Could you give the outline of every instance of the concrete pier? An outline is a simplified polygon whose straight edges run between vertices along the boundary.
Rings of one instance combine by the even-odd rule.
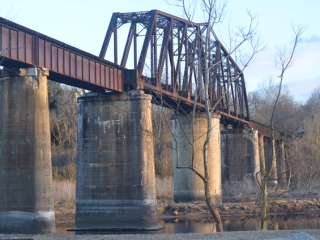
[[[15,233],[46,233],[54,230],[55,220],[52,192],[52,175],[50,135],[47,82],[48,72],[37,68],[27,68],[25,69],[5,69],[0,71],[0,107],[1,111],[0,118],[0,232]]]
[[[260,172],[261,169],[260,164],[260,158],[259,141],[259,134],[258,130],[254,129],[252,129],[251,136],[253,147],[253,170],[254,170],[253,174],[254,180],[257,176],[257,173]]]
[[[248,159],[248,141],[244,135],[243,129],[237,128],[232,128],[228,129],[228,127],[222,132],[222,136],[224,143],[224,159],[223,161],[226,169],[227,175],[226,180],[232,182],[239,181],[243,180],[248,171],[247,167],[253,167],[248,165],[248,161],[252,159]]]
[[[156,181],[156,185],[157,199],[167,201],[173,201],[173,169],[172,154],[173,146],[172,148],[173,140],[172,135],[171,122],[172,110],[162,106],[158,106],[153,104],[153,112],[152,110],[153,122],[154,143],[155,151],[155,163]]]
[[[283,140],[280,140],[276,141],[277,159],[277,173],[279,181],[280,186],[285,186],[287,183],[287,170],[286,161],[285,148]]]
[[[278,184],[278,175],[277,168],[278,162],[276,146],[276,140],[274,139],[272,139],[272,151],[274,159],[272,159],[271,168],[271,174],[272,184],[278,185],[276,184]]]
[[[256,192],[255,173],[260,170],[259,146],[258,143],[258,131],[244,127],[233,127],[228,125],[222,130],[222,134],[223,170],[223,178],[224,194],[232,196],[235,195],[251,193]]]
[[[175,201],[188,201],[205,200],[204,184],[200,177],[193,171],[188,168],[192,168],[203,175],[204,171],[203,154],[203,148],[208,129],[207,124],[207,119],[205,114],[201,114],[196,116],[193,120],[191,115],[186,116],[176,115],[173,120],[174,142],[173,152],[174,166],[174,197]],[[221,204],[221,196],[222,192],[221,185],[221,157],[220,134],[220,117],[217,115],[213,115],[211,122],[212,126],[211,137],[209,141],[208,156],[209,182],[210,194],[216,205]]]
[[[270,138],[264,138],[264,145],[265,159],[265,163],[266,171],[271,171],[270,177],[269,180],[269,185],[271,186],[275,186],[278,184],[277,165],[277,159],[274,160],[276,161],[273,161],[273,154],[274,154],[276,159],[276,146],[275,140],[274,140]]]
[[[86,230],[128,229],[133,230],[151,230],[160,228],[156,207],[156,199],[153,132],[151,110],[151,96],[138,91],[120,95],[106,95],[88,94],[78,99],[78,106],[77,175],[76,204],[76,228]]]
[[[266,171],[265,156],[264,140],[264,136],[260,134],[258,135],[259,141],[259,150],[260,164],[260,168],[262,172]]]

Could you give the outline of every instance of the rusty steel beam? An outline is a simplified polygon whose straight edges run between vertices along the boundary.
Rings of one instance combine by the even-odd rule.
[[[123,69],[116,65],[91,54],[78,49],[37,32],[0,17],[0,57],[1,65],[6,66],[20,66],[31,65],[39,67],[46,68],[50,71],[50,79],[56,81],[66,83],[70,85],[90,90],[101,91],[110,90],[118,92],[123,92]]]

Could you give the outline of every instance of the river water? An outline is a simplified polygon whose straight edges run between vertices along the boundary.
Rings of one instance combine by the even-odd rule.
[[[304,229],[320,229],[320,216],[293,215],[294,216],[280,216],[272,217],[269,221],[268,229],[273,230],[281,230]],[[151,233],[203,233],[203,234],[215,232],[215,226],[211,223],[196,222],[191,220],[183,221],[173,220],[168,221],[162,221],[163,229]],[[259,230],[260,224],[259,219],[255,218],[247,218],[243,219],[237,218],[232,219],[224,220],[224,231],[246,231]],[[64,234],[74,234],[74,231],[71,230],[74,229],[74,223],[69,221],[70,222],[61,222],[57,224],[56,232]],[[129,233],[127,232],[115,232],[118,233]]]
[[[298,215],[300,216],[273,217],[269,220],[268,229],[271,230],[281,230],[304,229],[320,229],[320,217],[316,216],[309,217],[311,216]],[[203,223],[188,221],[183,221],[181,222],[166,222],[164,225],[164,232],[169,233],[210,233],[215,232],[215,226],[211,223]],[[250,218],[246,219],[235,219],[225,220],[223,225],[224,227],[224,231],[249,231],[260,230],[260,220],[256,218]]]

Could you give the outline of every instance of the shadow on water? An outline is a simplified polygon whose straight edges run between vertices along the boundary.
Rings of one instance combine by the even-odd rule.
[[[269,219],[268,230],[281,230],[304,229],[320,229],[320,220],[319,216],[294,215],[292,216],[274,216]],[[190,220],[171,220],[169,221],[162,221],[163,229],[156,231],[148,231],[142,232],[146,234],[163,233],[204,233],[202,234],[217,232],[214,224],[207,222],[198,222]],[[239,218],[235,218],[224,220],[224,231],[254,231],[260,229],[260,222],[258,218],[247,218],[243,219]],[[118,234],[141,233],[141,231],[100,231],[102,230],[94,231],[69,231],[74,228],[73,222],[62,226],[57,226],[56,231],[57,233],[72,234]]]

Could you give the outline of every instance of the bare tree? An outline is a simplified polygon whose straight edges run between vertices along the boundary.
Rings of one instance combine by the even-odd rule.
[[[191,170],[202,180],[204,184],[205,200],[209,210],[217,226],[217,231],[223,231],[222,220],[217,206],[212,198],[209,187],[210,178],[209,173],[208,164],[208,148],[213,128],[211,119],[213,113],[227,93],[225,91],[213,104],[210,100],[209,94],[210,88],[210,76],[209,72],[221,62],[221,60],[213,64],[211,63],[210,54],[212,42],[212,36],[215,37],[214,26],[222,21],[226,5],[224,1],[221,5],[219,0],[201,0],[201,9],[205,15],[205,34],[197,38],[198,42],[195,43],[198,53],[196,77],[196,89],[194,99],[195,104],[199,99],[204,100],[207,126],[207,130],[203,147],[203,173],[198,171],[194,166],[183,166],[178,168],[187,168]],[[249,13],[250,23],[247,28],[240,28],[239,31],[241,37],[239,41],[235,44],[234,48],[229,50],[229,56],[233,54],[241,48],[245,43],[249,43],[251,48],[251,52],[247,60],[245,61],[241,72],[247,67],[257,53],[262,50],[259,43],[256,39],[255,24],[254,25],[255,18]],[[191,23],[194,12],[195,6],[184,0],[179,0],[175,3],[182,8],[185,15]],[[192,114],[192,122],[194,122],[196,117],[197,107],[194,103]],[[195,141],[193,136],[193,141],[189,144],[193,145]],[[241,76],[234,76],[235,80]]]
[[[279,76],[280,80],[279,85],[274,104],[273,103],[272,111],[270,119],[270,126],[272,133],[271,137],[272,145],[272,161],[270,169],[263,168],[257,174],[256,180],[257,180],[260,192],[260,198],[259,196],[261,211],[261,229],[266,231],[268,223],[268,182],[272,180],[272,175],[273,171],[276,171],[276,152],[275,139],[274,120],[275,112],[276,112],[282,88],[285,75],[288,69],[291,65],[293,61],[297,46],[300,40],[303,30],[301,27],[293,29],[294,33],[294,39],[293,44],[289,53],[290,54],[286,54],[286,51],[279,51],[277,61],[278,59],[278,64],[280,68],[280,72]]]

